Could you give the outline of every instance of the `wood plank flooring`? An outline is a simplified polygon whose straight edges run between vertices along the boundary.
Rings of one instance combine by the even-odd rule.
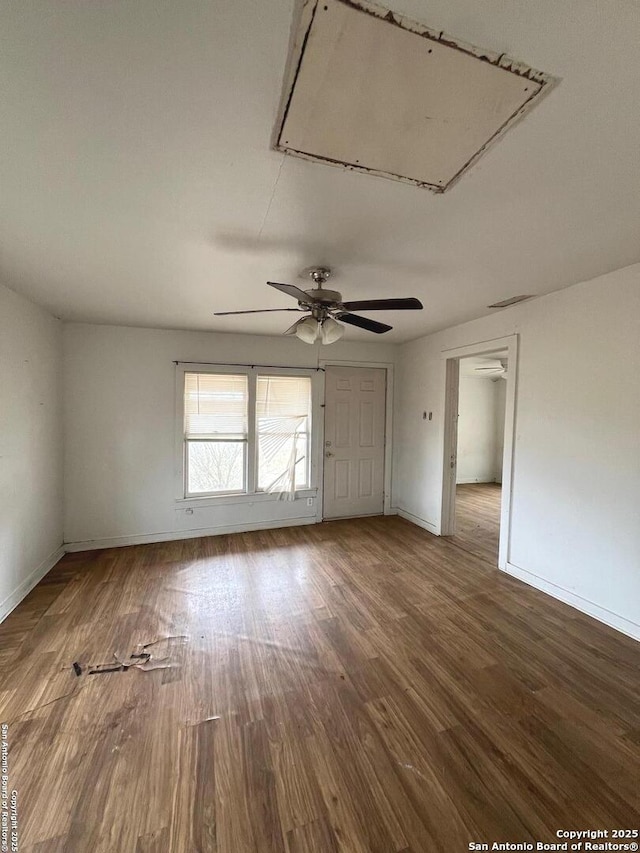
[[[475,484],[460,484],[456,486],[456,533],[451,539],[454,543],[481,558],[488,561],[494,566],[498,566],[498,552],[500,525],[501,485],[494,483],[479,483]]]
[[[468,850],[470,841],[554,842],[557,830],[631,828],[639,826],[640,711],[639,644],[495,570],[490,563],[397,517],[376,518],[67,555],[0,627],[0,720],[9,725],[9,789],[17,789],[21,853],[339,853],[455,853]],[[90,675],[88,667],[118,661],[142,666]]]

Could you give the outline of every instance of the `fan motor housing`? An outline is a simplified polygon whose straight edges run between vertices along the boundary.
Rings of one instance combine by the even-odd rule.
[[[312,303],[319,303],[323,305],[333,305],[342,301],[342,297],[341,293],[336,291],[322,288],[315,288],[304,291],[309,295],[309,301]]]

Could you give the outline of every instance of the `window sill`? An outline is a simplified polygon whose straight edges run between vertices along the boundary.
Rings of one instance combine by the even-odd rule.
[[[262,492],[257,493],[243,494],[207,495],[200,497],[175,498],[175,502],[176,506],[182,509],[192,506],[193,507],[213,506],[260,503],[274,501],[278,501],[278,494],[274,494]],[[316,486],[311,488],[296,490],[295,501],[317,496],[318,490]]]

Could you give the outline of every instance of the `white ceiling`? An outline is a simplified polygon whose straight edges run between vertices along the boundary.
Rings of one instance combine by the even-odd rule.
[[[511,0],[430,0],[394,0],[394,10],[468,42],[502,52],[563,79],[558,87],[443,196],[385,179],[304,161],[270,150],[294,15],[293,0],[180,0],[64,0],[25,0],[0,4],[0,280],[70,320],[191,329],[275,333],[290,325],[290,314],[214,319],[213,310],[290,307],[293,301],[263,284],[267,279],[299,284],[298,271],[313,264],[330,264],[337,272],[330,284],[350,299],[417,295],[425,311],[370,315],[396,326],[384,339],[397,342],[491,312],[484,306],[518,293],[542,294],[640,260],[640,111],[635,107],[640,89],[640,7],[637,0]],[[347,338],[370,339],[368,333],[349,327]]]

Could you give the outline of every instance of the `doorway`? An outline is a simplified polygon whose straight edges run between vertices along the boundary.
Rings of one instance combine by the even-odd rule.
[[[506,351],[500,351],[495,354],[462,358],[459,362],[456,474],[455,529],[452,540],[462,548],[496,565],[498,561],[503,448],[508,360]]]
[[[385,466],[386,369],[348,366],[327,366],[325,372],[324,476],[323,497],[323,518],[331,519],[382,514],[384,510]]]
[[[510,527],[512,455],[515,414],[515,393],[517,338],[512,336],[501,340],[461,348],[443,353],[446,363],[446,382],[443,491],[441,535],[451,536],[452,541],[465,550],[503,569],[507,565]]]

